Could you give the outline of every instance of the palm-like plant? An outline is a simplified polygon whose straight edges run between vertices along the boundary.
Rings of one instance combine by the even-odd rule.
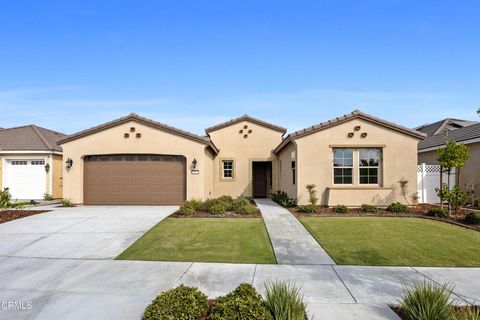
[[[453,308],[450,303],[451,292],[452,288],[447,284],[440,286],[433,284],[430,282],[425,282],[421,284],[416,284],[411,288],[406,287],[403,291],[403,298],[401,302],[401,307],[411,320],[450,320],[453,314]]]
[[[265,286],[266,292],[266,304],[274,320],[304,320],[306,316],[305,305],[301,291],[297,286],[283,282],[275,282]]]

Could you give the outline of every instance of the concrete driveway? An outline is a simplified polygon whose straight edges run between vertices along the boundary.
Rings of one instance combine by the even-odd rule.
[[[0,224],[0,256],[15,257],[77,259],[113,259],[129,246],[148,230],[163,219],[174,212],[179,207],[173,206],[81,206],[72,208],[55,208],[50,212],[36,215]]]

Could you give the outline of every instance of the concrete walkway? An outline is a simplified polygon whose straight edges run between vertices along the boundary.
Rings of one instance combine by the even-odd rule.
[[[254,199],[262,214],[276,257],[278,264],[306,265],[325,264],[336,264],[333,260],[298,220],[286,209],[269,199]]]
[[[263,294],[265,284],[277,280],[282,280],[297,284],[302,289],[310,316],[320,320],[351,319],[360,320],[384,319],[399,320],[386,304],[397,304],[401,297],[403,286],[425,281],[449,282],[455,285],[454,296],[459,303],[464,304],[468,301],[480,303],[480,269],[430,268],[390,267],[366,267],[311,265],[296,266],[288,265],[213,264],[207,263],[128,261],[30,258],[20,257],[5,257],[0,259],[0,302],[31,303],[31,309],[17,310],[0,308],[0,319],[140,319],[145,308],[158,293],[183,283],[198,287],[211,298],[226,294],[242,282],[251,283]]]

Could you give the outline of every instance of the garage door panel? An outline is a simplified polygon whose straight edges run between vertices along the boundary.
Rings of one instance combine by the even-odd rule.
[[[147,205],[178,204],[185,200],[186,192],[186,162],[184,157],[174,156],[155,156],[143,155],[139,156],[123,155],[115,155],[110,158],[116,157],[117,161],[106,161],[103,155],[103,161],[98,161],[99,158],[91,157],[86,157],[85,162],[84,199],[85,204],[143,204]],[[118,158],[123,159],[118,162]]]

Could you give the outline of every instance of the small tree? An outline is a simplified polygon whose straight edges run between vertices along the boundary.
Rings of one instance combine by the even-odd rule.
[[[2,190],[4,191],[0,190],[0,208],[7,208],[11,207],[11,195],[8,187],[6,187]]]
[[[470,158],[469,154],[469,150],[467,146],[463,144],[458,144],[454,141],[449,141],[444,148],[437,149],[437,160],[442,168],[442,172],[446,172],[448,179],[446,186],[450,192],[450,181],[451,173],[453,169],[457,168],[457,176],[459,173],[459,169],[465,165],[466,161]],[[443,194],[446,194],[442,189],[439,193],[441,196],[441,201],[443,205]],[[448,201],[448,205],[449,213],[451,213],[451,203],[452,202]],[[440,188],[444,188],[443,184]]]
[[[399,180],[400,188],[402,195],[404,198],[407,204],[410,205],[410,203],[407,196],[409,192],[408,189],[408,185],[409,181],[402,177],[402,178],[403,179]]]
[[[316,185],[314,184],[309,184],[307,185],[306,186],[307,190],[309,194],[309,198],[310,202],[313,206],[316,206],[318,202],[317,192],[316,189]]]

